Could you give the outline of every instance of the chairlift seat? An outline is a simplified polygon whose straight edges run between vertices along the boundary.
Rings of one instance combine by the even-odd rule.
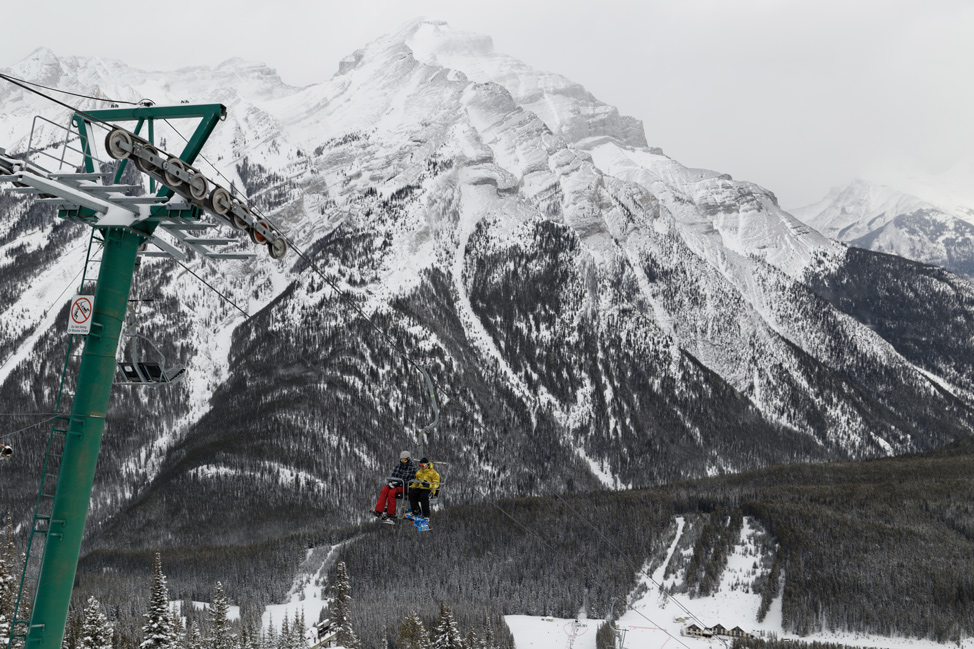
[[[161,382],[165,380],[163,371],[161,365],[158,363],[138,363],[139,367],[143,375],[151,382]]]
[[[138,385],[152,387],[168,384],[177,383],[183,379],[186,371],[185,367],[165,368],[161,363],[149,362],[132,363],[128,362],[119,362],[118,367],[124,380],[116,380],[115,385]]]
[[[133,383],[142,383],[143,381],[141,376],[134,365],[130,363],[123,363],[118,364],[121,371],[127,381]]]

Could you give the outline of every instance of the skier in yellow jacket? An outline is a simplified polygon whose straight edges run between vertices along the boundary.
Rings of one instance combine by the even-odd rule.
[[[425,457],[420,460],[419,468],[412,483],[409,493],[411,508],[415,525],[421,531],[429,531],[430,508],[429,501],[431,494],[435,494],[440,484],[440,477],[429,460]]]

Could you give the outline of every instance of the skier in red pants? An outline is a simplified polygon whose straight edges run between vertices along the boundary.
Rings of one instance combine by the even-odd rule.
[[[382,489],[373,513],[377,517],[381,517],[383,521],[390,520],[396,515],[396,496],[402,494],[404,490],[404,485],[410,484],[416,474],[416,468],[411,459],[410,451],[403,451],[400,455],[399,465],[395,466],[387,483]]]

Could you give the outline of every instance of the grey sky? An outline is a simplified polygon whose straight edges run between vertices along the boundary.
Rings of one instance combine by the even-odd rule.
[[[533,67],[560,73],[584,85],[600,99],[644,121],[648,142],[685,164],[718,170],[772,189],[787,208],[818,200],[831,187],[858,175],[886,181],[905,174],[937,175],[964,160],[971,163],[974,145],[974,3],[969,0],[601,0],[597,3],[575,0],[466,2],[461,0],[257,1],[171,0],[166,3],[124,3],[90,0],[82,5],[65,1],[33,0],[4,15],[4,37],[0,42],[0,67],[9,66],[43,44],[61,55],[94,55],[120,59],[138,68],[164,70],[192,64],[214,65],[233,56],[269,63],[289,84],[304,85],[331,77],[341,57],[418,16],[444,19],[456,28],[490,34],[497,50],[518,57]]]

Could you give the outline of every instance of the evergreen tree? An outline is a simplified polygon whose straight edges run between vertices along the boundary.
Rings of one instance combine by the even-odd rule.
[[[614,649],[616,636],[612,622],[607,620],[598,627],[595,638],[597,649]]]
[[[175,603],[170,606],[169,612],[170,630],[170,642],[169,647],[176,648],[180,646],[185,636],[185,631],[182,616],[180,613],[180,609],[178,604]]]
[[[460,633],[455,617],[451,609],[441,601],[440,604],[440,611],[438,619],[432,633],[432,649],[464,649],[464,645]]]
[[[431,649],[429,634],[424,624],[415,611],[412,611],[405,619],[400,626],[399,632],[396,638],[396,645],[398,649]]]
[[[332,629],[336,634],[337,643],[347,649],[360,649],[360,642],[354,630],[351,620],[351,592],[350,579],[344,562],[338,562],[335,582],[332,589],[331,617],[333,625]]]
[[[272,617],[269,618],[268,627],[266,633],[263,637],[262,646],[267,649],[271,649],[277,646],[277,636]]]
[[[112,649],[113,630],[106,617],[100,610],[99,602],[92,596],[88,600],[83,613],[83,620],[80,640],[78,645],[79,649]]]
[[[16,560],[17,556],[14,538],[11,513],[8,509],[4,529],[3,537],[0,541],[0,638],[4,639],[8,638],[13,620],[18,588],[16,572]]]
[[[242,625],[241,630],[241,649],[263,649],[261,633],[259,627],[252,618],[248,618]]]
[[[485,620],[483,630],[483,634],[481,637],[478,649],[494,649],[493,636],[493,631],[489,616],[485,615]]]
[[[291,649],[293,640],[292,637],[290,622],[285,612],[281,628],[280,634],[278,638],[277,649]]]
[[[216,589],[210,609],[210,637],[207,646],[211,649],[235,649],[236,643],[236,636],[232,632],[231,623],[228,617],[229,605],[221,583],[217,582]]]
[[[186,633],[184,645],[187,649],[204,649],[204,641],[198,623],[194,621],[191,625],[190,629]]]
[[[64,635],[62,641],[62,649],[78,649],[80,644],[83,624],[83,612],[78,612],[75,606],[72,606],[66,623]]]
[[[14,578],[9,565],[5,556],[0,555],[0,638],[4,639],[8,637],[10,632],[10,627],[12,623],[14,601],[16,589],[14,583]]]
[[[139,649],[174,649],[171,614],[169,607],[168,589],[166,583],[166,578],[162,571],[160,554],[156,552],[150,589],[149,611],[145,614],[146,622],[142,628],[144,638]]]
[[[304,609],[300,608],[295,614],[295,622],[294,626],[295,630],[296,645],[297,649],[303,649],[307,644],[307,628],[304,613]]]

